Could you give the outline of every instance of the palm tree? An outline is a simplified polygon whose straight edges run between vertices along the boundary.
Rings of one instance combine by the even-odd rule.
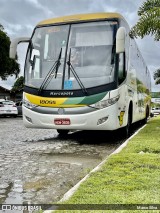
[[[145,36],[150,34],[150,35],[154,36],[154,39],[158,41],[160,40],[160,0],[146,0],[139,9],[138,12],[138,16],[140,16],[140,17],[136,25],[131,29],[130,33],[130,37],[133,38],[138,36],[142,38]]]
[[[160,84],[160,69],[158,69],[154,72],[154,76],[153,76],[156,84]]]
[[[140,17],[136,25],[131,29],[130,33],[129,33],[131,38],[137,38],[138,36],[142,38],[147,35],[152,35],[156,41],[159,41],[160,39],[160,0],[146,0],[139,9],[138,12],[138,16]],[[154,73],[153,77],[155,81],[156,84],[160,84],[160,69],[157,69]]]

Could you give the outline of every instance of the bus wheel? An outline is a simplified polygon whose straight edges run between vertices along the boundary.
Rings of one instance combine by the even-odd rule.
[[[146,115],[143,121],[145,121],[142,123],[146,124],[149,116],[149,109],[147,105],[146,111]]]
[[[67,135],[69,131],[70,130],[64,130],[59,129],[56,131],[60,134],[58,135],[63,137],[66,136],[67,136]]]
[[[129,111],[128,116],[128,120],[127,124],[124,128],[124,137],[127,138],[130,136],[131,127],[131,123],[132,119],[131,121],[132,117],[131,119],[131,114]]]

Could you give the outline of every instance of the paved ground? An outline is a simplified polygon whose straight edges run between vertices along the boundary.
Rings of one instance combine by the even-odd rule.
[[[49,203],[58,201],[64,194],[93,168],[101,162],[104,158],[115,150],[125,139],[119,139],[118,135],[107,133],[95,132],[85,132],[81,131],[75,133],[69,134],[66,139],[59,138],[56,130],[26,129],[23,125],[22,118],[0,118],[0,203],[15,204],[20,204],[27,202],[41,204]]]

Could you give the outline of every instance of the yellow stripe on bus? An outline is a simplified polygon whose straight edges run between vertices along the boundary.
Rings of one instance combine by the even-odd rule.
[[[25,99],[26,99],[31,103],[39,106],[48,107],[63,107],[67,108],[72,107],[80,107],[85,106],[87,105],[81,104],[64,104],[64,102],[69,98],[55,98],[45,97],[37,96],[25,93]]]
[[[52,107],[56,107],[63,104],[68,98],[55,98],[45,97],[37,96],[25,93],[25,97],[29,100],[28,101],[36,105],[43,106]]]
[[[38,26],[42,25],[58,23],[68,22],[69,24],[69,22],[78,21],[76,22],[84,20],[85,21],[101,19],[116,18],[123,18],[120,14],[116,13],[91,13],[89,14],[81,14],[66,16],[60,17],[44,20],[39,23],[38,22]]]

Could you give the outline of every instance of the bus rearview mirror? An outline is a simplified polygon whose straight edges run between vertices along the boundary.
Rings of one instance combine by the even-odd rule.
[[[11,42],[10,47],[10,51],[9,56],[11,59],[15,59],[16,58],[17,46],[19,43],[25,42],[29,42],[30,40],[30,38],[28,37],[18,37],[20,38],[13,39]]]
[[[117,31],[116,38],[116,52],[117,54],[125,52],[125,39],[126,31],[124,27],[120,27]]]

